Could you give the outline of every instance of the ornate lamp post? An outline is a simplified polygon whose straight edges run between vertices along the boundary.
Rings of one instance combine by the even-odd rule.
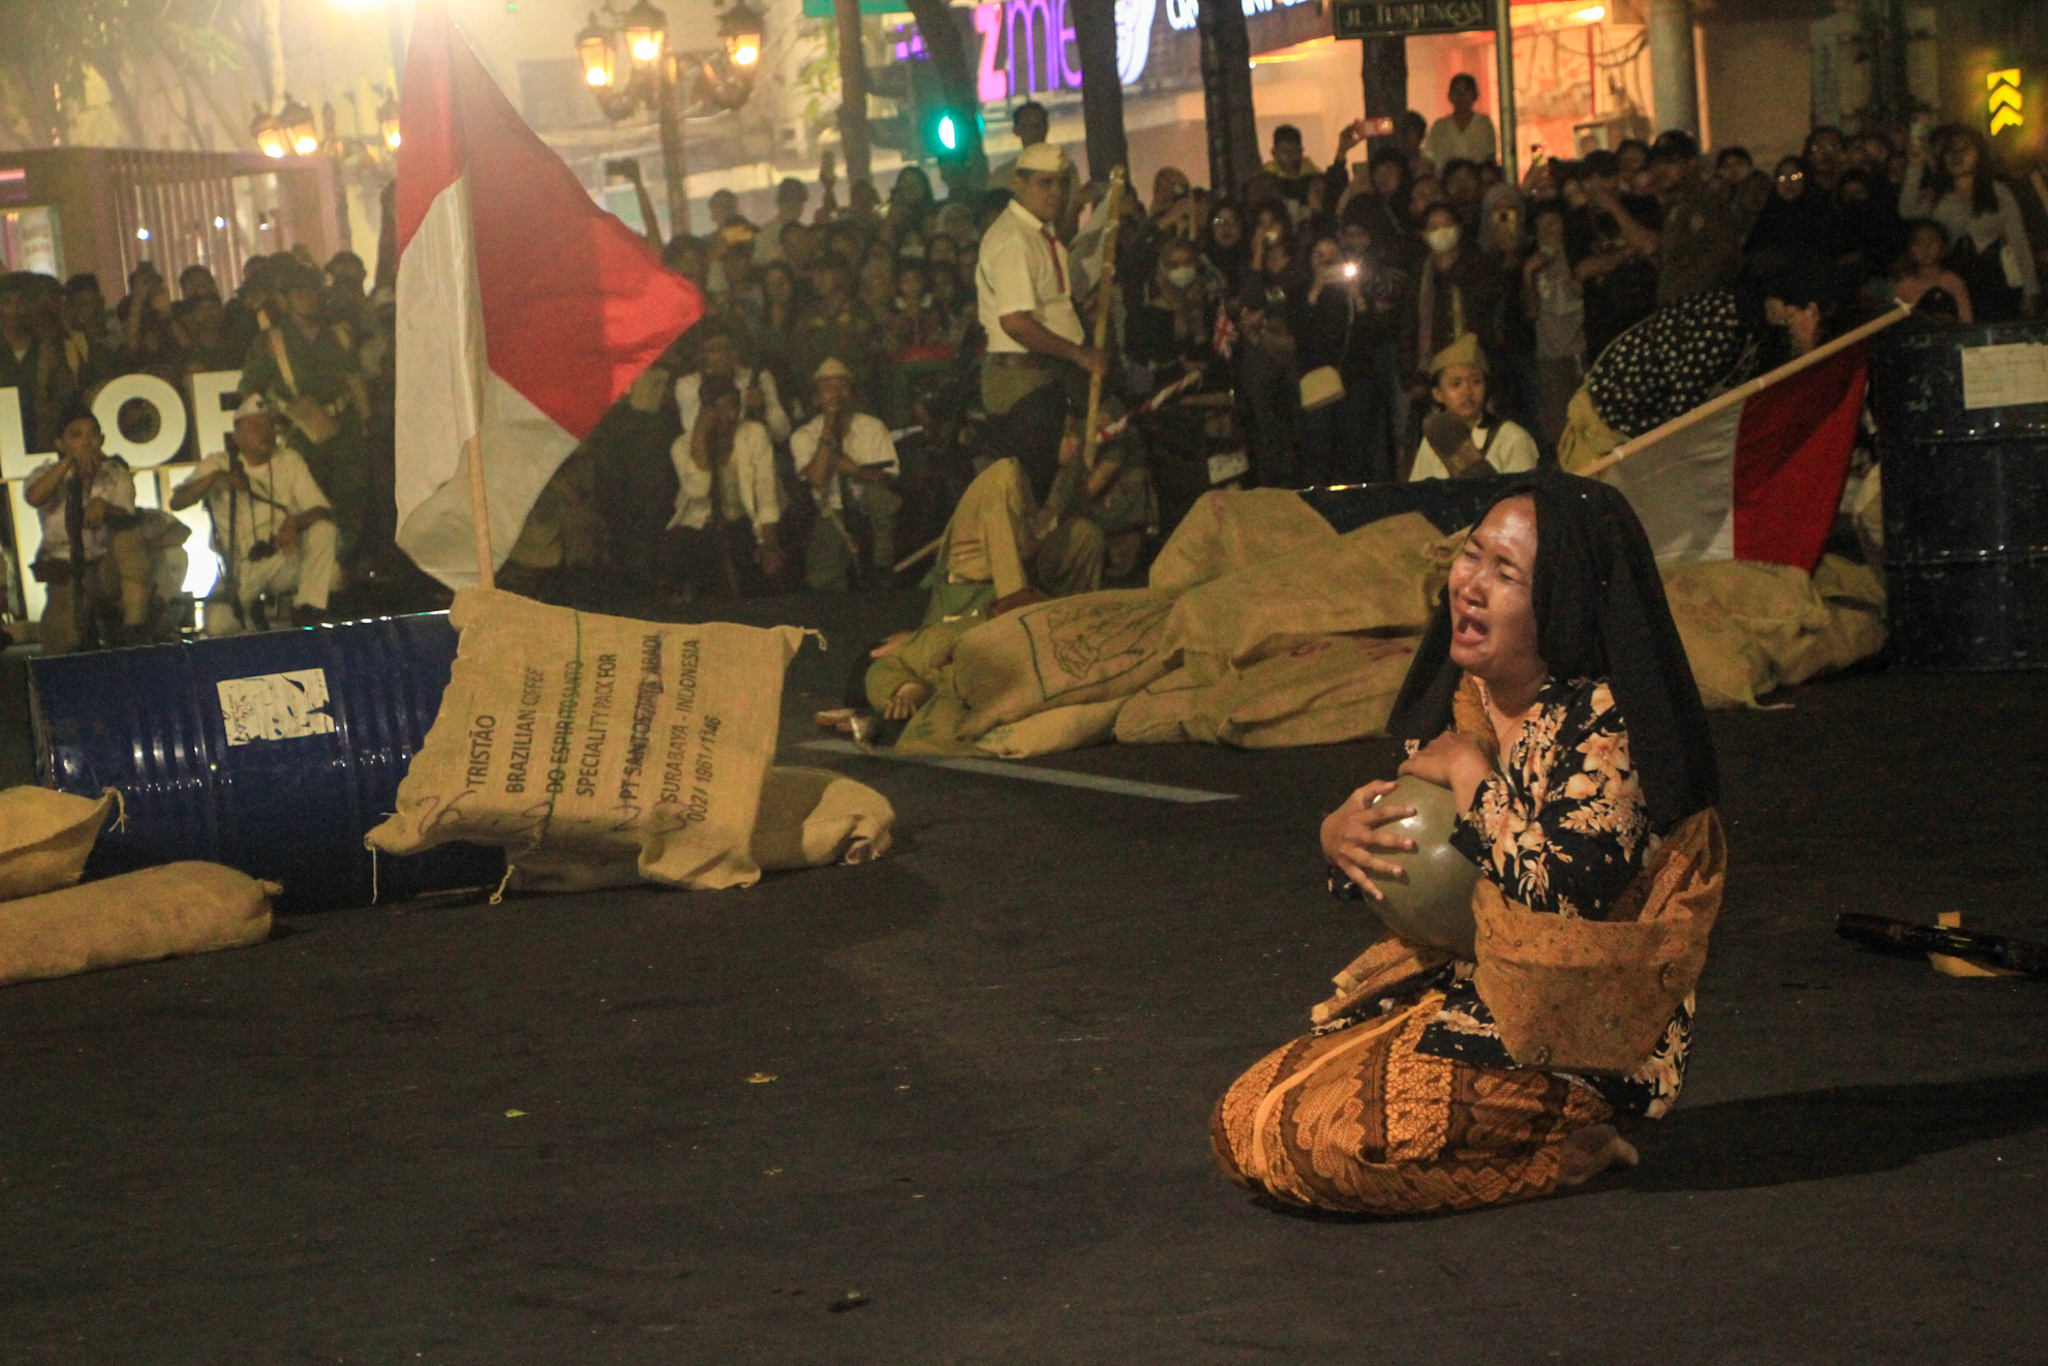
[[[726,52],[712,58],[727,69],[721,74],[703,56],[678,54],[670,45],[665,13],[648,0],[638,0],[622,17],[615,14],[617,29],[605,27],[594,12],[575,40],[586,82],[606,116],[617,122],[643,106],[655,111],[660,134],[672,234],[681,235],[690,231],[690,210],[686,191],[683,110],[691,95],[708,85],[715,102],[734,108],[750,94],[752,71],[760,64],[762,29],[759,17],[740,0],[720,17]]]

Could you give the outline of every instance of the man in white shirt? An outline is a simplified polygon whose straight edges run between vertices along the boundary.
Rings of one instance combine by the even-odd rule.
[[[41,543],[31,572],[48,588],[40,640],[45,655],[139,643],[147,612],[150,578],[147,550],[135,525],[135,489],[132,474],[123,463],[105,458],[103,433],[94,414],[76,401],[60,415],[55,445],[58,457],[38,468],[24,486],[24,498],[41,516]]]
[[[1023,150],[1014,167],[1012,201],[986,231],[978,251],[976,275],[979,316],[988,340],[981,385],[984,410],[992,417],[1007,412],[1017,401],[1054,377],[1054,368],[1065,363],[1090,374],[1107,373],[1107,356],[1087,344],[1071,291],[1073,276],[1067,250],[1055,232],[1067,190],[1070,161],[1058,147],[1042,142]]]
[[[172,494],[171,511],[181,510],[205,499],[214,529],[214,545],[227,569],[206,618],[209,635],[235,634],[255,621],[253,608],[264,593],[294,593],[293,626],[308,626],[326,620],[337,573],[337,531],[329,501],[298,452],[280,446],[275,417],[263,394],[251,394],[236,411],[230,451],[206,457]]]
[[[1486,360],[1474,333],[1462,333],[1432,360],[1432,397],[1440,408],[1423,422],[1424,435],[1409,475],[1411,481],[1435,478],[1476,478],[1534,470],[1540,456],[1534,437],[1514,421],[1493,421],[1486,411]]]
[[[784,562],[779,540],[780,505],[772,449],[764,424],[743,419],[740,394],[730,378],[713,374],[702,379],[698,420],[671,447],[671,457],[680,483],[674,513],[665,533],[665,575],[672,598],[685,602],[705,592],[737,597],[757,566],[760,577],[772,581],[781,575]]]
[[[1489,115],[1474,112],[1480,90],[1476,78],[1468,73],[1460,73],[1452,78],[1447,92],[1454,112],[1432,123],[1423,145],[1422,152],[1440,172],[1454,160],[1465,159],[1477,164],[1499,159],[1496,129]]]
[[[859,543],[844,514],[851,506],[866,522],[872,535],[872,559],[876,581],[889,583],[895,559],[895,522],[902,501],[886,482],[899,473],[898,456],[888,429],[877,417],[854,410],[852,371],[836,358],[827,358],[814,374],[819,415],[794,433],[789,444],[795,468],[811,489],[819,514],[810,536],[806,554],[806,585],[814,592],[847,592],[859,560]]]
[[[705,375],[718,375],[730,381],[742,395],[743,418],[763,424],[772,444],[784,442],[790,438],[791,423],[779,395],[774,375],[766,369],[742,369],[739,365],[739,347],[730,333],[723,330],[706,328],[700,337],[701,363],[699,371],[681,376],[675,383],[675,393],[684,439],[688,439],[700,409],[700,387]]]

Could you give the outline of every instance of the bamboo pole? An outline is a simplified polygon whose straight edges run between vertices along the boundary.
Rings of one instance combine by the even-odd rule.
[[[474,541],[478,564],[479,587],[494,588],[494,556],[488,514],[482,459],[481,433],[470,436],[464,443],[464,454],[469,476],[469,489]]]
[[[1121,205],[1126,186],[1126,167],[1119,165],[1112,170],[1109,189],[1104,208],[1109,216],[1101,240],[1102,264],[1097,287],[1097,314],[1094,337],[1094,349],[1107,355],[1112,293],[1115,280],[1115,256],[1116,240],[1121,221]],[[1084,437],[1083,468],[1093,471],[1099,444],[1099,424],[1104,375],[1091,374]]]
[[[1911,315],[1911,306],[1899,301],[1892,310],[1777,368],[1714,397],[1642,435],[1624,442],[1577,473],[1585,477],[1597,477],[1623,460],[1701,422],[1887,328]]]

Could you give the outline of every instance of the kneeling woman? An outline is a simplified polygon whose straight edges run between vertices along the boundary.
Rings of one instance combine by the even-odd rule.
[[[1337,978],[1338,994],[1312,1012],[1315,1029],[1266,1057],[1231,1086],[1215,1111],[1211,1139],[1229,1177],[1292,1205],[1391,1215],[1470,1208],[1544,1195],[1637,1157],[1619,1129],[1669,1110],[1683,1081],[1696,981],[1721,892],[1723,849],[1714,812],[1718,772],[1704,713],[1643,529],[1617,490],[1573,476],[1546,472],[1517,481],[1488,511],[1465,544],[1389,724],[1410,750],[1400,772],[1451,789],[1460,817],[1451,843],[1476,863],[1476,954],[1470,957],[1386,935]],[[1380,801],[1394,786],[1381,781],[1360,789],[1322,825],[1333,888],[1377,899],[1413,842],[1386,827],[1414,809]]]

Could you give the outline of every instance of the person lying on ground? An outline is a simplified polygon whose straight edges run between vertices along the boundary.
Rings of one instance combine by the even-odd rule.
[[[1401,773],[1450,789],[1460,818],[1450,844],[1477,865],[1478,952],[1471,958],[1388,936],[1339,976],[1340,994],[1313,1012],[1316,1028],[1257,1063],[1230,1087],[1213,1113],[1212,1146],[1231,1180],[1290,1205],[1392,1216],[1465,1209],[1541,1196],[1637,1158],[1618,1126],[1665,1115],[1683,1081],[1693,1017],[1692,989],[1719,894],[1724,857],[1713,812],[1719,782],[1710,732],[1646,535],[1617,489],[1550,470],[1513,481],[1469,536],[1397,701],[1388,729],[1409,744]],[[1321,827],[1333,891],[1354,889],[1379,902],[1414,842],[1384,827],[1415,813],[1413,806],[1381,802],[1394,785],[1377,781],[1357,790]],[[1688,967],[1645,960],[1640,938],[1607,936],[1581,923],[1661,919],[1677,894],[1687,895]],[[1640,1056],[1597,1073],[1528,1040],[1533,1018],[1569,1052],[1583,1030],[1646,1044]],[[1515,952],[1525,935],[1559,938],[1599,970],[1561,974]],[[1592,996],[1586,981],[1644,983],[1654,989]]]
[[[1495,418],[1487,409],[1487,362],[1476,336],[1466,332],[1437,354],[1432,364],[1431,397],[1438,410],[1423,421],[1423,435],[1409,474],[1410,480],[1483,477],[1532,471],[1539,462],[1539,452],[1533,436],[1514,421]]]

